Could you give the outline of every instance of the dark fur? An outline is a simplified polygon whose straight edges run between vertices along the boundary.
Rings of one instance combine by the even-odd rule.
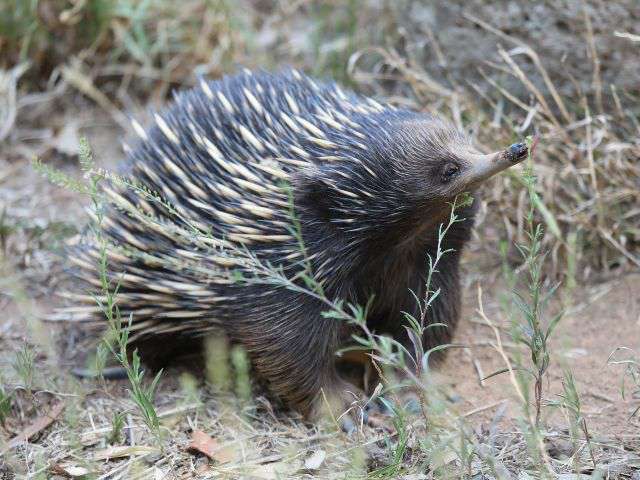
[[[464,137],[444,122],[424,114],[378,106],[351,93],[339,94],[333,84],[316,83],[294,72],[279,74],[245,74],[225,78],[177,95],[174,105],[161,116],[170,131],[169,135],[155,124],[130,155],[126,173],[177,207],[181,217],[193,221],[216,238],[229,240],[234,234],[258,230],[259,235],[288,235],[290,222],[286,190],[268,187],[283,181],[256,166],[264,159],[274,159],[279,169],[288,174],[307,252],[314,270],[328,297],[364,305],[374,296],[368,321],[372,329],[406,341],[402,311],[417,314],[417,306],[411,291],[423,296],[428,253],[435,256],[438,226],[448,218],[451,201],[459,191],[442,181],[443,167],[452,161],[464,166],[452,146],[469,146]],[[350,327],[322,316],[326,307],[309,295],[263,283],[229,282],[229,271],[212,261],[215,255],[229,255],[228,251],[204,245],[181,233],[162,234],[113,205],[108,208],[102,232],[121,254],[109,259],[109,271],[134,275],[122,279],[118,300],[123,317],[133,313],[134,339],[154,342],[154,336],[170,330],[183,337],[196,336],[217,328],[247,349],[255,369],[278,397],[306,414],[317,406],[320,390],[339,396],[346,387],[335,371],[335,352],[352,334]],[[444,246],[456,250],[443,258],[432,287],[442,289],[428,316],[428,322],[449,325],[428,330],[424,341],[426,349],[449,341],[458,320],[460,303],[459,256],[472,228],[474,207],[467,207],[458,214],[467,219],[451,228]],[[275,240],[252,239],[243,243],[257,258],[282,267],[289,276],[300,270],[299,259],[284,258],[300,249],[294,239]],[[191,228],[160,203],[140,202],[140,196],[123,187],[112,186],[118,197],[149,211],[169,227]],[[234,181],[234,176],[256,183],[242,173],[229,173],[201,140],[207,138],[230,165],[244,165],[270,193]],[[96,248],[89,243],[73,252],[80,265],[78,277],[89,283],[95,278]],[[244,199],[271,212],[260,216],[242,204]],[[296,119],[296,114],[322,132],[323,139]],[[282,111],[300,127],[292,128],[279,116]],[[249,90],[259,102],[258,108],[250,102],[243,89]],[[231,114],[216,92],[221,92],[234,110]],[[225,184],[240,195],[224,193],[218,185]],[[250,141],[239,125],[244,125],[258,142]],[[333,124],[317,117],[324,112],[331,116]],[[196,293],[175,286],[197,286]],[[169,164],[180,170],[184,177],[175,174]],[[197,198],[196,191],[205,192],[206,198]],[[221,218],[216,211],[235,216]],[[292,159],[299,163],[283,162],[279,158]],[[133,236],[144,248],[131,241]]]

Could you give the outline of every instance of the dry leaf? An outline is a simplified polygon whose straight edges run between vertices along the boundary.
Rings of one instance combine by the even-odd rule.
[[[316,450],[305,460],[304,465],[305,469],[310,470],[316,470],[320,468],[326,457],[326,452],[323,450]]]
[[[192,432],[191,441],[189,445],[188,450],[192,451],[196,451],[203,454],[209,458],[213,458],[214,452],[220,448],[220,446],[216,440],[204,432],[200,430],[196,430]]]
[[[57,419],[64,409],[64,403],[60,402],[52,406],[46,414],[39,417],[19,434],[12,438],[2,450],[0,450],[0,456],[1,456],[18,445],[28,440],[52,424]]]
[[[188,450],[192,451],[196,451],[203,454],[209,458],[221,463],[227,463],[239,459],[239,449],[233,444],[235,443],[224,445],[220,445],[218,441],[201,430],[195,430],[192,434]]]
[[[85,476],[91,473],[91,471],[84,467],[83,467],[69,463],[61,463],[54,465],[51,469],[52,473],[59,475],[63,475],[72,478]]]
[[[99,451],[94,454],[93,459],[97,461],[110,459],[145,455],[159,451],[154,447],[138,445],[140,446],[115,446]]]

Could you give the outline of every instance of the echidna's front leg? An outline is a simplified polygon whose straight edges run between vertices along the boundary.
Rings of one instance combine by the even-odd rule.
[[[279,298],[276,305],[261,305],[260,310],[265,314],[262,318],[244,319],[236,332],[237,339],[245,346],[251,358],[255,369],[261,378],[265,381],[272,392],[289,406],[299,411],[308,419],[317,420],[328,403],[337,417],[347,408],[346,403],[356,389],[339,377],[335,365],[335,353],[338,346],[340,325],[338,320],[325,318],[321,315],[322,306],[302,296],[291,293]]]

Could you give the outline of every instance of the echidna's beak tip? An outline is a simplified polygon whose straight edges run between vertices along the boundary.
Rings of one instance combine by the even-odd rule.
[[[467,157],[471,166],[469,173],[465,176],[468,185],[475,185],[482,182],[496,174],[509,168],[519,163],[528,157],[533,147],[529,147],[525,142],[519,142],[512,145],[503,150],[486,155],[472,154],[468,154]]]
[[[509,160],[513,163],[517,163],[527,157],[529,150],[525,143],[521,142],[522,143],[517,143],[513,144],[507,149],[507,153]]]

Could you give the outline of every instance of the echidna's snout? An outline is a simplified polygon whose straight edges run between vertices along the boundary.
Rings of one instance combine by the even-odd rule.
[[[528,156],[529,150],[525,143],[516,143],[504,150],[485,155],[475,154],[470,154],[466,155],[470,167],[466,176],[465,181],[467,187],[474,187],[500,172],[522,161]]]

